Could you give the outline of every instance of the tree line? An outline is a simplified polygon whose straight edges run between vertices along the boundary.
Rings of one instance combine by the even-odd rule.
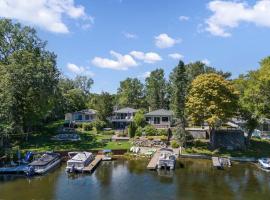
[[[91,88],[94,82],[91,78],[84,76],[78,76],[73,79],[64,77],[57,68],[56,54],[46,49],[46,42],[41,40],[34,29],[6,19],[0,19],[0,133],[13,133],[18,134],[35,130],[42,126],[46,122],[63,118],[65,113],[90,108],[98,110],[99,118],[104,121],[112,114],[114,106],[139,108],[146,110],[164,109],[172,109],[179,120],[179,124],[183,129],[188,120],[198,124],[206,121],[214,127],[233,116],[239,116],[247,120],[247,125],[250,131],[254,130],[262,117],[270,117],[270,57],[263,59],[258,70],[252,71],[235,79],[231,79],[231,73],[218,70],[199,61],[189,63],[179,62],[172,71],[167,80],[163,69],[159,68],[151,72],[144,82],[136,78],[128,78],[120,82],[116,95],[105,92],[98,94],[91,93]]]

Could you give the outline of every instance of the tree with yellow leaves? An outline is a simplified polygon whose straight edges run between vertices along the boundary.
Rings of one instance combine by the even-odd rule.
[[[213,140],[215,128],[227,120],[234,115],[237,110],[238,100],[238,93],[231,82],[227,80],[223,77],[215,73],[211,73],[207,74],[200,75],[192,81],[190,90],[187,99],[186,106],[189,118],[195,123],[200,124],[204,122],[208,123],[210,130],[211,137],[211,141]]]

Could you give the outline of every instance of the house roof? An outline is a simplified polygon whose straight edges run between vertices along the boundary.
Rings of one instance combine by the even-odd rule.
[[[72,114],[80,113],[83,114],[87,114],[92,115],[90,114],[95,114],[98,112],[96,110],[90,109],[84,109],[84,110],[73,112]]]
[[[172,116],[173,114],[173,112],[169,110],[163,109],[158,109],[160,110],[156,110],[145,114],[145,116]]]
[[[114,113],[133,113],[137,112],[137,110],[129,107],[125,107],[127,108],[124,108],[114,111]]]

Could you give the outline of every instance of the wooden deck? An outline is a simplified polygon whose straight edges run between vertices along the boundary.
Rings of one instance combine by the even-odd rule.
[[[83,169],[83,172],[87,173],[91,173],[96,169],[97,165],[101,162],[103,157],[105,156],[103,155],[96,155],[94,160],[87,166]]]
[[[148,165],[147,164],[147,169],[151,170],[155,170],[157,167],[157,163],[160,156],[160,152],[158,150],[153,156],[150,161]]]

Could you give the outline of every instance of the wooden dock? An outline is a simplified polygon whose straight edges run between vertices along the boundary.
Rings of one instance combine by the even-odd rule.
[[[148,165],[147,164],[147,169],[151,170],[155,170],[157,167],[157,163],[160,156],[160,152],[158,150],[153,156],[150,161]]]
[[[98,165],[102,160],[102,158],[105,156],[103,155],[96,155],[94,160],[87,166],[83,169],[83,172],[86,173],[91,173],[95,170]]]

